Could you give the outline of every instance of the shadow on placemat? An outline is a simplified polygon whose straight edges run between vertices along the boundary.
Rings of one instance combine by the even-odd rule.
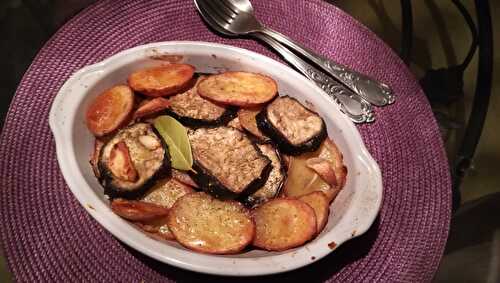
[[[307,282],[323,282],[331,277],[336,273],[346,266],[360,259],[369,253],[377,237],[377,233],[379,225],[379,216],[370,228],[365,234],[354,239],[350,240],[326,257],[308,266],[292,271],[275,275],[258,277],[258,282],[285,282],[301,280],[307,280]],[[148,266],[160,274],[178,282],[201,282],[205,283],[218,282],[234,282],[237,277],[224,277],[209,275],[188,271],[165,264],[149,257],[133,249],[122,243],[131,254]],[[255,282],[256,277],[238,277],[238,282]]]

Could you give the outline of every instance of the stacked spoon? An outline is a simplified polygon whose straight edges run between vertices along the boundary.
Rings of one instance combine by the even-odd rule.
[[[374,122],[375,118],[373,110],[373,106],[381,107],[393,103],[395,99],[394,95],[389,86],[337,63],[332,61],[327,58],[312,51],[280,33],[264,26],[255,18],[253,7],[249,0],[194,0],[195,4],[203,19],[216,31],[227,36],[252,36],[265,42],[274,49],[290,64],[325,91],[340,107],[341,111],[347,115],[354,123]],[[318,70],[300,57],[296,53],[309,60],[322,70]]]

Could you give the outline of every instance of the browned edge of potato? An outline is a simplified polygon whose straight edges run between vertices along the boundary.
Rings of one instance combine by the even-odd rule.
[[[328,148],[331,155],[330,161],[331,160],[333,160],[335,164],[334,163],[333,168],[335,172],[337,182],[336,189],[340,190],[344,187],[347,179],[348,170],[346,166],[344,165],[343,160],[343,156],[342,154],[335,143],[330,139],[326,139],[325,144]],[[320,157],[324,158],[328,160],[328,157],[324,157],[320,155]]]
[[[166,109],[170,106],[170,102],[166,99],[162,97],[157,97],[150,100],[146,100],[145,102],[141,103],[134,113],[133,118],[134,120],[139,118],[148,117],[155,114],[158,114],[162,111]]]
[[[100,174],[98,167],[99,157],[101,150],[105,143],[101,140],[96,138],[95,140],[94,138],[94,149],[92,153],[89,161],[91,165],[93,173],[94,173],[95,177],[99,179],[101,177]]]
[[[111,207],[112,211],[121,217],[128,220],[135,221],[148,221],[160,218],[168,215],[169,210],[165,207],[150,203],[142,201],[132,200],[119,199],[115,199],[111,201]]]
[[[271,251],[282,251],[300,246],[310,240],[316,235],[317,229],[317,224],[315,212],[309,205],[304,202],[294,198],[278,198],[267,202],[257,208],[253,212],[253,217],[256,224],[256,232],[253,244],[256,247]]]
[[[301,200],[310,206],[314,211],[316,216],[317,224],[317,234],[321,233],[327,223],[329,215],[329,206],[330,204],[328,199],[324,193],[319,191],[315,191],[313,192],[302,196],[297,199]]]
[[[257,124],[255,117],[260,111],[261,111],[262,107],[253,107],[251,108],[243,108],[238,111],[238,117],[241,125],[244,129],[257,138],[262,141],[268,141],[269,137],[266,136],[258,129]]]
[[[171,241],[176,239],[168,227],[168,218],[169,217],[165,216],[160,218],[147,221],[134,222],[134,224],[153,238],[158,239],[165,240],[169,240]]]

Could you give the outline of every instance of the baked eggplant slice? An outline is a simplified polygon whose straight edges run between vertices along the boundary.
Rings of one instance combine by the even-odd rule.
[[[255,192],[243,199],[243,203],[250,207],[255,207],[276,197],[280,192],[286,178],[286,170],[285,165],[278,151],[270,144],[259,144],[258,146],[262,153],[270,159],[273,167],[265,184]]]
[[[148,189],[154,185],[156,180],[160,178],[170,176],[171,172],[170,161],[170,157],[168,147],[156,131],[150,124],[144,123],[137,123],[121,130],[102,147],[98,164],[98,168],[101,176],[100,181],[104,189],[105,194],[112,198],[120,197],[129,199],[139,197]]]
[[[276,99],[265,107],[257,114],[256,119],[258,128],[275,142],[282,153],[295,156],[305,152],[309,152],[317,150],[322,142],[327,136],[326,126],[322,118],[316,113],[306,108],[295,99],[287,96],[283,96]]]
[[[242,132],[234,128],[224,126],[215,128],[201,128],[189,131],[188,136],[190,141],[193,154],[193,168],[196,173],[189,172],[193,179],[202,189],[215,196],[224,199],[233,199],[239,197],[243,197],[252,193],[264,185],[267,180],[272,168],[271,160],[263,154],[257,146]]]
[[[193,87],[187,91],[169,98],[170,108],[166,110],[167,113],[183,124],[190,127],[199,127],[218,126],[226,124],[237,115],[237,108],[232,106],[225,106],[217,104],[199,95],[197,89],[199,82],[204,78],[201,76]]]

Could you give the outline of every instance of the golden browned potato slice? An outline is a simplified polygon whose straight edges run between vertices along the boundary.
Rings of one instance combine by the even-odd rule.
[[[154,236],[156,236],[161,239],[170,240],[175,240],[175,238],[168,227],[168,217],[165,216],[160,218],[147,221],[137,222],[135,222],[136,225],[144,231],[150,233]]]
[[[317,151],[296,156],[290,157],[287,175],[288,176],[283,190],[283,195],[290,197],[299,197],[315,191],[321,191],[326,195],[330,202],[334,200],[338,193],[343,187],[345,184],[347,173],[347,169],[344,165],[342,155],[334,143],[330,139],[326,139]],[[328,183],[307,165],[307,161],[312,158],[320,158],[329,162],[331,167],[335,173],[335,177],[336,185],[331,185]]]
[[[283,198],[271,200],[265,203],[253,211],[253,217],[256,224],[256,234],[253,243],[254,246],[267,250],[274,251],[281,251],[300,246],[311,239],[316,233],[317,222],[314,210],[306,203],[296,199]]]
[[[127,123],[130,119],[134,104],[134,95],[132,90],[126,85],[118,85],[111,88],[99,95],[92,101],[86,112],[86,123],[88,128],[95,136],[100,137],[113,132]]]
[[[135,221],[148,221],[156,219],[163,217],[167,215],[169,210],[165,207],[154,204],[141,201],[130,200],[120,199],[114,199],[111,203],[111,208],[113,212],[124,218],[128,220]]]
[[[300,197],[298,199],[306,203],[313,208],[316,216],[317,226],[317,235],[321,232],[327,223],[329,214],[329,201],[325,194],[319,191],[316,191]]]
[[[147,96],[154,97],[165,96],[172,95],[184,89],[191,84],[191,80],[194,74],[195,69],[193,66],[186,64],[170,64],[161,66],[149,68],[140,70],[133,73],[128,77],[128,85],[134,90]]]
[[[226,72],[221,74],[209,76],[201,81],[198,86],[198,91],[199,95],[211,100],[224,104],[246,107],[256,106],[271,101],[277,94],[277,85],[275,81],[269,77],[260,74],[245,72]]]
[[[215,254],[226,254],[237,253],[246,247],[252,240],[255,234],[255,225],[250,216],[249,211],[238,202],[234,201],[224,201],[218,200],[203,192],[198,192],[185,195],[176,202],[170,211],[168,218],[168,225],[175,237],[177,241],[187,248],[204,253]]]
[[[192,188],[180,182],[173,178],[167,178],[161,180],[147,192],[141,199],[143,202],[151,203],[162,206],[167,208],[171,208],[178,199],[186,194],[194,192]]]
[[[261,140],[268,140],[269,138],[267,137],[258,129],[255,117],[261,110],[262,107],[256,107],[252,108],[244,108],[239,110],[238,113],[238,117],[242,127],[253,135],[260,139]]]
[[[170,102],[166,99],[161,97],[157,97],[157,98],[152,99],[141,104],[138,109],[134,112],[133,118],[135,119],[144,117],[149,116],[153,114],[159,113],[159,112],[168,108],[170,104]]]

